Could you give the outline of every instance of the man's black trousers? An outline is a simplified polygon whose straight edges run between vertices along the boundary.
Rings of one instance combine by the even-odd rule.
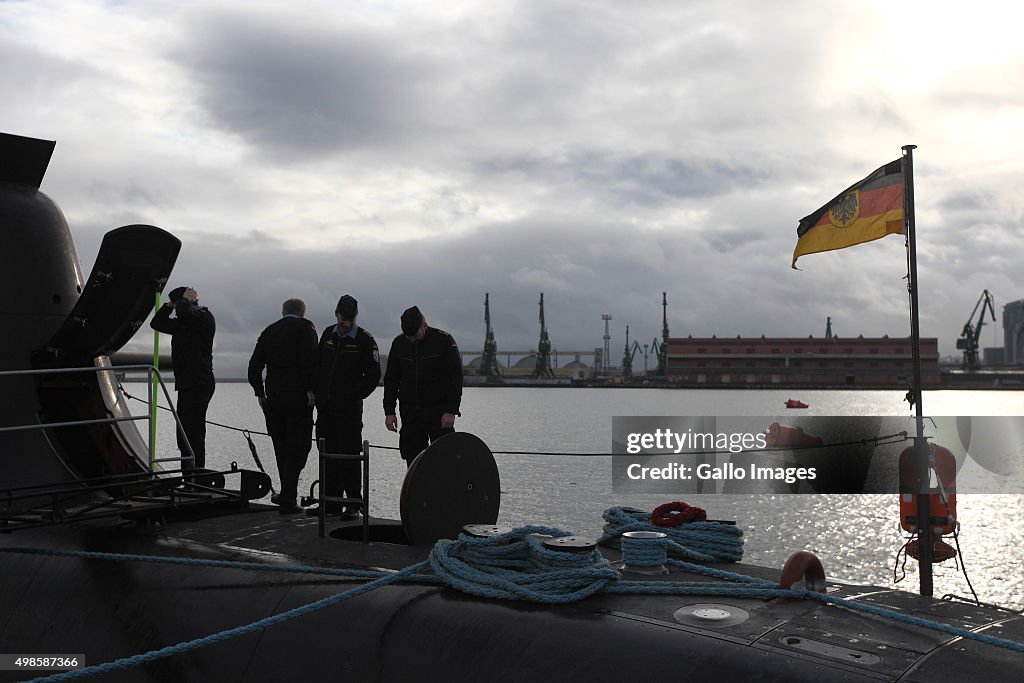
[[[441,424],[442,411],[425,411],[423,412],[402,412],[400,429],[399,444],[401,455],[408,467],[421,451],[442,436],[455,431],[454,428],[442,429]]]
[[[308,399],[305,391],[279,392],[266,398],[263,408],[268,432],[272,439],[281,485],[280,503],[284,505],[295,505],[297,498],[297,487],[300,474],[305,465],[312,446],[312,431],[313,427],[312,408],[308,406]]]
[[[317,438],[325,438],[325,452],[333,454],[353,454],[357,455],[362,453],[362,407],[360,403],[357,408],[350,408],[340,412],[318,412],[316,428]],[[324,481],[320,482],[324,495],[340,497],[361,498],[361,463],[357,460],[338,460],[328,459],[324,465]],[[328,504],[327,509],[329,513],[340,512],[340,504]],[[359,509],[357,505],[353,504],[346,507],[351,510]]]
[[[205,468],[205,455],[206,417],[209,404],[215,389],[214,384],[191,387],[177,390],[177,402],[176,411],[182,428],[195,457],[194,468]],[[180,431],[176,429],[177,444],[182,457],[185,458],[190,454]],[[183,469],[187,470],[191,468],[188,460],[183,460]]]

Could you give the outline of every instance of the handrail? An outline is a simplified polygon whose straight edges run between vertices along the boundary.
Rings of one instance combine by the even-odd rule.
[[[151,385],[154,375],[163,392],[176,425],[176,431],[181,437],[187,449],[188,455],[175,458],[156,459],[155,427],[152,412],[145,416],[113,417],[50,423],[45,423],[0,427],[0,433],[13,431],[42,430],[50,428],[144,420],[148,420],[150,437],[148,459],[148,469],[155,475],[155,463],[174,460],[195,462],[194,450],[185,433],[168,390],[158,368],[153,365],[140,364],[113,367],[93,366],[66,368],[45,368],[22,370],[10,370],[0,371],[0,379],[8,377],[65,374],[72,374],[84,372],[122,372],[130,370],[145,370],[147,374],[147,382]]]
[[[6,432],[21,431],[44,429],[54,427],[61,427],[94,424],[101,424],[142,420],[148,420],[148,416],[132,416],[128,417],[97,418],[93,419],[25,425],[21,425],[5,427],[0,427],[0,433]]]
[[[326,438],[317,438],[319,470],[319,487],[318,534],[321,539],[325,534],[326,510],[326,503],[333,502],[346,505],[359,504],[362,512],[362,543],[369,543],[368,529],[369,517],[369,465],[370,445],[368,441],[363,440],[360,454],[349,454],[327,453],[326,448]],[[362,486],[363,492],[361,498],[352,498],[327,495],[325,491],[326,471],[326,460],[356,460],[362,462]]]

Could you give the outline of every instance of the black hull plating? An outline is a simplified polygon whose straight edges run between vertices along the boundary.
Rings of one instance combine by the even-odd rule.
[[[251,634],[103,676],[99,680],[234,681],[580,680],[799,681],[844,680],[962,680],[1019,681],[1023,667],[1018,653],[909,626],[851,613],[811,601],[769,601],[747,598],[599,595],[562,607],[473,598],[448,588],[406,584],[388,586]],[[6,584],[0,598],[3,651],[83,653],[90,665],[127,657],[238,627],[357,587],[363,582],[271,572],[0,553],[0,572]],[[149,531],[121,526],[58,528],[21,532],[2,539],[3,544],[214,559],[400,569],[425,559],[429,548],[317,538],[314,520],[281,517],[268,507]],[[1018,615],[880,589],[843,586],[837,595],[862,599],[952,624],[981,628],[1000,638],[1024,640],[1024,620]],[[750,615],[743,623],[717,628],[698,628],[678,623],[672,613],[686,605],[711,602],[738,607]],[[791,642],[828,643],[879,661],[858,665],[851,657],[808,652]],[[774,573],[753,566],[738,570],[772,578]],[[697,576],[674,573],[671,580],[702,580]]]

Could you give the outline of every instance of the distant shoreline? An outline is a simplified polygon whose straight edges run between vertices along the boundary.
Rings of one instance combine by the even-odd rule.
[[[733,390],[774,391],[784,390],[795,392],[803,390],[819,391],[823,390],[842,391],[906,391],[907,387],[901,386],[794,385],[701,385],[659,382],[635,383],[610,383],[581,380],[576,380],[571,383],[536,383],[512,380],[507,382],[495,383],[465,384],[466,388],[567,388],[634,389]],[[1024,390],[1024,384],[1006,384],[994,385],[990,383],[973,384],[964,382],[925,387],[924,391],[947,391],[952,390],[1019,391]],[[247,383],[248,379],[235,377],[223,378],[217,377],[216,382],[221,384],[240,383]],[[125,381],[141,383],[146,381],[144,376],[136,376]]]

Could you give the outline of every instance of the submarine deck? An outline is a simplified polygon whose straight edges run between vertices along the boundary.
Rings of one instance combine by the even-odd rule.
[[[596,594],[578,602],[556,606],[504,600],[485,600],[437,586],[392,584],[338,605],[265,630],[255,646],[248,635],[210,649],[222,652],[252,646],[245,671],[226,676],[232,680],[275,680],[295,665],[293,657],[278,661],[281,652],[313,647],[311,637],[327,638],[335,655],[307,654],[316,664],[311,671],[325,673],[340,647],[353,679],[396,680],[426,671],[451,680],[471,680],[488,673],[502,680],[523,680],[552,674],[538,669],[551,655],[537,653],[542,644],[557,651],[571,681],[585,675],[611,681],[629,669],[647,675],[687,675],[693,680],[731,680],[770,666],[778,680],[877,680],[928,681],[940,675],[948,680],[1020,681],[1024,666],[1020,653],[912,625],[805,600],[787,600],[718,596]],[[39,646],[24,631],[33,593],[53,599],[56,580],[66,584],[59,605],[77,607],[79,624],[107,624],[142,610],[166,615],[167,625],[112,650],[119,657],[200,636],[320,600],[366,581],[336,577],[163,566],[144,568],[139,564],[81,560],[75,572],[68,572],[67,559],[9,555],[7,577],[16,577],[0,598],[0,613],[12,615],[0,624],[0,641]],[[43,547],[335,567],[401,569],[425,560],[431,547],[340,539],[361,539],[361,522],[331,522],[326,538],[318,538],[316,517],[279,515],[273,507],[251,503],[247,509],[153,528],[105,522],[19,532],[13,540]],[[891,589],[828,582],[828,594],[1011,640],[1024,642],[1024,618],[1019,614],[965,603],[937,600]],[[708,566],[776,581],[780,571],[743,563]],[[670,575],[631,575],[631,581],[709,581],[704,575],[675,570]],[[372,519],[373,534],[401,536],[398,522]],[[101,572],[116,589],[103,597],[86,598]],[[379,650],[368,665],[353,654],[362,648]],[[196,653],[188,661],[205,661],[202,678],[220,669]],[[608,654],[612,642],[644,652]],[[610,657],[617,663],[600,666],[575,660]],[[601,548],[611,562],[621,558],[615,549]],[[40,629],[48,629],[45,612],[35,617]],[[395,632],[402,633],[398,646],[387,646]],[[418,642],[410,655],[406,640]],[[527,651],[536,661],[524,665]]]

